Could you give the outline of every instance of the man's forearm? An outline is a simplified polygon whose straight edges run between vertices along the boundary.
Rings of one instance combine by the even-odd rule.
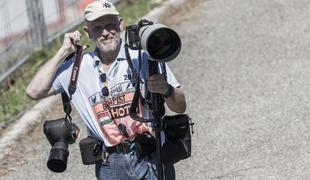
[[[184,113],[186,109],[186,101],[185,96],[183,92],[180,88],[174,88],[174,92],[170,97],[166,98],[165,99],[166,102],[169,109],[177,113]]]
[[[45,63],[36,74],[32,80],[29,84],[26,90],[26,94],[32,99],[36,100],[49,96],[51,92],[50,90],[51,90],[53,79],[58,67],[68,55],[68,52],[62,49],[62,48],[58,50],[58,51],[53,58],[52,58]]]

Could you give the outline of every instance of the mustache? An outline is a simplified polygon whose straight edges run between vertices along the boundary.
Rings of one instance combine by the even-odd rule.
[[[108,38],[100,38],[99,41],[112,40],[116,39],[114,37],[110,37]]]
[[[109,38],[101,38],[100,37],[99,42],[104,43],[106,41],[117,41],[118,38],[116,37],[111,37]]]
[[[119,35],[115,35],[113,36],[102,36],[98,39],[101,40],[108,40],[113,39],[111,40],[115,39],[118,39],[119,37]]]

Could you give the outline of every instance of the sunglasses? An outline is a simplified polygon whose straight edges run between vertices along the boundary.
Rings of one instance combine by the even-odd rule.
[[[105,96],[109,96],[109,90],[107,86],[105,85],[101,90],[102,95]],[[105,83],[107,79],[106,74],[104,73],[100,73],[100,81],[103,83]]]

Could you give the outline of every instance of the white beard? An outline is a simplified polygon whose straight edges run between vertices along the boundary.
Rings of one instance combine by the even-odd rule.
[[[110,53],[115,51],[115,49],[116,51],[120,42],[120,34],[117,34],[112,40],[111,38],[111,42],[106,43],[99,39],[96,40],[96,45],[99,50],[104,53]]]

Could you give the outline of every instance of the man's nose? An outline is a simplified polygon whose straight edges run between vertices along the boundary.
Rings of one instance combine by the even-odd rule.
[[[103,29],[101,34],[103,35],[101,36],[108,36],[110,32],[106,29]]]

